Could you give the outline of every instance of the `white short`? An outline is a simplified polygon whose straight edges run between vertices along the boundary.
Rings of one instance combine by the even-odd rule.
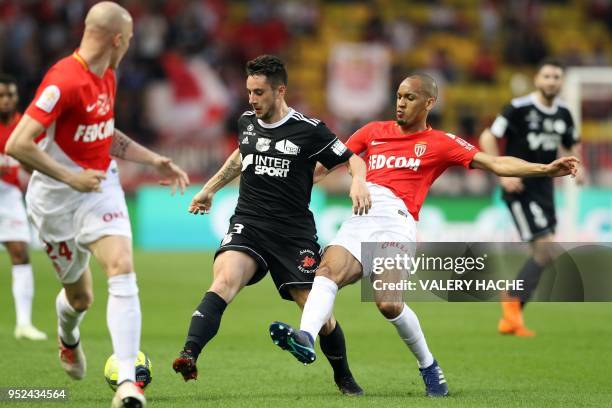
[[[116,235],[131,237],[131,228],[124,193],[120,185],[116,166],[112,166],[107,173],[107,179],[103,181],[101,193],[83,193],[79,195],[79,202],[74,210],[63,213],[44,214],[41,210],[28,205],[28,215],[39,231],[41,240],[45,243],[48,256],[52,261],[61,282],[67,284],[76,282],[88,266],[90,254],[87,246],[105,236]]]
[[[29,225],[23,200],[23,196],[19,188],[10,184],[0,181],[0,242],[24,242],[29,243],[31,239]]]
[[[347,250],[359,261],[364,264],[362,257],[362,243],[367,242],[372,242],[393,243],[397,242],[406,243],[416,243],[416,223],[410,214],[406,216],[398,214],[397,215],[377,216],[353,216],[343,223],[334,239],[327,246],[337,245],[343,247]],[[412,247],[410,252],[414,252],[414,245]],[[364,267],[364,271],[368,269]]]

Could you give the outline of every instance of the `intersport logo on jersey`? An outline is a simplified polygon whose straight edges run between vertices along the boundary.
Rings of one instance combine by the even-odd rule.
[[[241,154],[242,170],[243,173],[249,166],[254,165],[254,175],[264,175],[276,177],[286,178],[289,172],[290,164],[291,161],[287,159],[278,158],[253,154],[249,154],[243,157]]]
[[[375,170],[385,168],[403,168],[410,169],[416,172],[420,164],[421,160],[417,158],[410,158],[399,156],[372,155],[368,159],[368,170]]]

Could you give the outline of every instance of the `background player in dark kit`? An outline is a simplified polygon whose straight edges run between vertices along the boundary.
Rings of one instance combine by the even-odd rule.
[[[550,163],[556,159],[558,148],[562,147],[565,152],[580,158],[580,147],[578,134],[571,114],[567,107],[558,97],[563,81],[563,68],[559,62],[552,60],[545,60],[539,66],[534,81],[536,91],[525,96],[513,99],[503,110],[491,126],[482,133],[480,140],[482,150],[493,155],[500,154],[495,138],[506,138],[506,155],[518,157],[536,163]],[[555,212],[553,180],[547,177],[540,177],[525,179],[514,177],[500,177],[500,184],[503,190],[503,198],[509,208],[522,240],[531,243],[532,256],[523,266],[517,278],[526,281],[526,290],[522,295],[508,293],[502,301],[503,315],[498,324],[499,333],[521,336],[534,336],[534,332],[526,328],[523,321],[522,308],[539,282],[542,271],[551,260],[550,246],[554,241],[554,234],[557,221]],[[576,175],[576,182],[582,184],[584,177],[582,166]]]
[[[217,333],[224,310],[244,286],[256,283],[269,271],[281,296],[285,299],[295,301],[301,308],[306,301],[320,258],[313,215],[308,208],[313,181],[313,173],[317,161],[329,169],[346,162],[354,175],[350,194],[355,212],[360,213],[366,212],[370,205],[369,193],[365,184],[366,165],[361,158],[354,156],[338,138],[319,120],[308,118],[287,106],[284,98],[287,87],[287,75],[283,62],[276,57],[263,55],[247,63],[247,78],[246,85],[253,110],[245,112],[238,121],[239,147],[194,198],[189,209],[192,214],[209,213],[214,193],[241,174],[239,199],[229,230],[215,256],[213,283],[192,316],[184,349],[172,366],[187,380],[197,378],[196,361],[202,349]],[[331,317],[321,330],[321,347],[333,368],[335,382],[343,393],[351,395],[363,394],[348,368],[344,336],[338,323]]]

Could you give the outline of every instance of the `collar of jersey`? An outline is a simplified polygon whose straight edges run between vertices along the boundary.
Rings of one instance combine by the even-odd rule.
[[[282,118],[278,121],[270,124],[266,123],[259,119],[257,119],[258,123],[261,127],[269,129],[274,128],[276,128],[284,124],[290,118],[291,118],[294,113],[295,112],[293,108],[289,108],[287,115]]]
[[[79,51],[78,49],[73,52],[73,58],[87,71],[89,71],[89,66],[87,62],[84,59],[78,52]]]
[[[432,129],[431,125],[427,124],[426,123],[426,128],[423,130],[407,134],[403,133],[400,126],[396,123],[394,124],[396,132],[403,137],[412,137],[417,135],[421,135],[428,132],[432,130]]]
[[[558,98],[555,98],[551,107],[548,107],[544,105],[539,101],[535,92],[531,94],[531,98],[533,103],[536,107],[537,109],[546,114],[551,115],[555,114],[557,112],[558,108]]]

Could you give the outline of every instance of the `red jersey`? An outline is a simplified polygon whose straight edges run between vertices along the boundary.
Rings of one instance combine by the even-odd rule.
[[[419,211],[432,184],[449,166],[459,165],[468,168],[474,156],[479,150],[464,140],[452,134],[433,129],[429,127],[423,131],[411,134],[404,134],[399,126],[393,120],[383,122],[371,122],[357,131],[351,136],[346,144],[356,155],[365,152],[365,160],[367,164],[367,176],[366,181],[387,188],[403,201],[413,218],[418,221]]]
[[[15,186],[20,187],[18,178],[19,162],[5,154],[6,144],[10,135],[21,118],[22,114],[16,112],[7,125],[0,123],[0,179],[4,182]]]
[[[101,78],[90,71],[85,61],[76,53],[58,61],[47,73],[39,86],[34,99],[25,112],[40,123],[47,129],[45,151],[62,163],[86,169],[106,171],[111,161],[110,150],[114,133],[114,108],[116,89],[116,80],[114,71],[109,67]]]

